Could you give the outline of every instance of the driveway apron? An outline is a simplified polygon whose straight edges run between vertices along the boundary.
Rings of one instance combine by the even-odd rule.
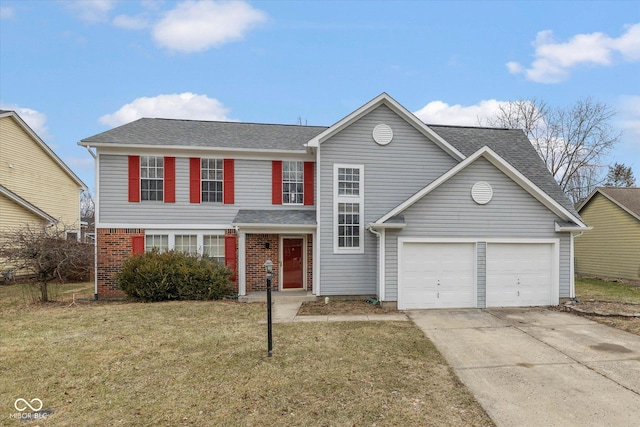
[[[417,310],[408,312],[409,316],[435,345],[498,426],[640,426],[640,336],[635,335],[566,313],[537,308],[505,309]]]

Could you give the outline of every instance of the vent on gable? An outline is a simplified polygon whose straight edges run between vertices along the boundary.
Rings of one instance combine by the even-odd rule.
[[[380,145],[387,145],[392,141],[393,137],[393,132],[390,126],[383,124],[378,124],[373,130],[373,138],[376,143]]]
[[[478,204],[483,205],[488,203],[492,199],[493,193],[492,187],[489,183],[485,182],[478,182],[473,185],[471,192],[471,195],[474,201]]]

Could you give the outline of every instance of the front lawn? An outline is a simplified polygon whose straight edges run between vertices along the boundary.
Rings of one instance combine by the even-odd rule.
[[[244,425],[354,426],[492,425],[491,421],[466,388],[460,383],[437,350],[411,322],[290,323],[274,325],[274,357],[266,358],[266,325],[257,323],[265,317],[265,305],[228,302],[109,303],[82,301],[69,307],[70,297],[56,304],[28,305],[10,300],[20,300],[17,288],[0,286],[0,415],[1,425],[26,425],[13,417],[15,399],[41,399],[44,409],[54,411],[37,425]]]
[[[625,302],[635,302],[640,303],[640,287],[624,283],[605,281],[597,279],[585,278],[576,278],[575,285],[576,297],[579,299],[590,299]]]
[[[580,308],[589,307],[596,311],[612,313],[640,313],[640,293],[640,287],[624,283],[603,281],[596,279],[576,278],[575,285],[576,297],[582,302],[577,304]],[[636,317],[612,316],[603,316],[593,315],[588,317],[598,322],[635,334],[640,335],[640,318]],[[609,301],[614,303],[600,304],[597,302],[585,302],[588,300]]]

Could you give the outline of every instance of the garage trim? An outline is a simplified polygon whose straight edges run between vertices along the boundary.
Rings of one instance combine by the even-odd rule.
[[[403,248],[405,243],[431,243],[435,244],[448,243],[459,243],[474,244],[475,251],[476,255],[474,259],[474,272],[473,289],[475,305],[477,308],[477,243],[485,240],[474,238],[417,238],[399,237],[397,243],[397,272],[398,276],[397,287],[397,300],[399,305],[401,301],[403,279],[402,264]]]

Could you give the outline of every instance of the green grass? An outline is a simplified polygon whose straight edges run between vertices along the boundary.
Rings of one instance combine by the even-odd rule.
[[[24,425],[20,421],[9,418],[16,398],[39,398],[53,414],[36,424],[44,426],[108,425],[325,426],[432,426],[492,425],[491,421],[466,388],[460,382],[429,340],[410,322],[375,322],[295,323],[274,325],[274,357],[266,358],[266,325],[258,323],[265,317],[265,305],[228,302],[107,303],[83,302],[69,306],[73,286],[61,290],[61,302],[43,305],[25,304],[17,287],[1,286],[0,291],[0,376],[0,425]]]
[[[576,278],[575,285],[576,297],[583,300],[590,299],[626,302],[636,302],[640,303],[640,287],[618,282],[610,282],[597,279],[583,278]]]

